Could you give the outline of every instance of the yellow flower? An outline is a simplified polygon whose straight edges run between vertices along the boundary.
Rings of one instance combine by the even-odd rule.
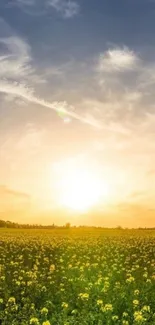
[[[38,318],[34,317],[30,319],[30,325],[39,325],[39,321]]]
[[[142,310],[143,312],[147,312],[150,313],[150,309],[151,311],[150,306],[144,305],[146,306],[143,306]]]
[[[87,293],[80,293],[79,296],[82,300],[88,300],[89,296],[89,294]]]
[[[119,319],[120,318],[116,315],[114,315],[113,317],[112,315],[112,320],[115,321]]]
[[[44,325],[51,325],[51,323],[47,320],[48,321],[45,321],[41,324]]]
[[[134,320],[137,322],[141,322],[145,320],[143,316],[141,311],[136,311],[138,312],[134,312]]]
[[[4,281],[5,281],[5,276],[1,276],[1,280]]]
[[[147,278],[148,277],[148,273],[146,271],[143,275],[144,278]]]
[[[50,272],[56,271],[55,270],[55,266],[56,265],[52,264],[50,266]]]
[[[126,279],[126,283],[131,283],[135,281],[135,278],[132,276],[130,276],[130,277]]]
[[[16,302],[14,297],[10,297],[8,300],[8,303],[15,304]]]
[[[121,285],[119,281],[118,280],[115,284],[116,289],[117,288],[120,288]]]
[[[41,314],[43,315],[47,315],[48,313],[48,309],[45,307],[41,309]]]
[[[61,306],[65,309],[68,308],[68,303],[63,302]]]
[[[47,290],[48,289],[44,286],[42,286],[41,290],[42,292],[46,292]]]
[[[134,306],[138,306],[139,305],[139,301],[137,300],[133,300],[133,304]]]
[[[110,312],[108,311],[112,312],[113,311],[113,307],[112,304],[105,304],[105,306],[100,308],[102,309],[101,310],[104,312]]]
[[[123,316],[124,318],[128,317],[128,313],[127,312],[123,312]]]
[[[98,306],[103,304],[103,300],[99,299],[98,301],[97,299],[97,304]]]

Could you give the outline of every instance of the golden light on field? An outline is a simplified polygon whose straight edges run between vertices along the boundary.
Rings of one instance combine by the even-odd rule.
[[[69,165],[64,163],[62,166],[61,173],[59,179],[59,186],[58,184],[59,192],[59,199],[62,206],[66,207],[75,211],[83,212],[87,211],[92,207],[97,204],[101,198],[105,201],[109,194],[108,184],[100,180],[99,175],[93,170],[87,166],[79,164],[75,164],[71,163]]]

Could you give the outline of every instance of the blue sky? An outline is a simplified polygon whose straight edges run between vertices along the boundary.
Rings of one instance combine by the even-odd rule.
[[[83,159],[83,163],[88,166],[91,161],[100,171],[100,176],[111,189],[111,206],[123,204],[129,212],[136,211],[142,206],[145,212],[149,209],[154,209],[154,202],[155,187],[152,181],[155,176],[154,170],[155,156],[155,136],[154,132],[155,122],[154,90],[155,84],[155,42],[154,38],[155,26],[155,1],[151,0],[98,1],[86,0],[4,0],[0,0],[0,186],[6,201],[6,206],[0,206],[3,212],[8,204],[8,192],[13,191],[24,193],[34,200],[42,200],[42,205],[50,209],[56,200],[55,189],[56,176],[53,170],[53,165],[70,158]],[[54,181],[49,184],[49,172]],[[44,192],[49,193],[45,199]]]

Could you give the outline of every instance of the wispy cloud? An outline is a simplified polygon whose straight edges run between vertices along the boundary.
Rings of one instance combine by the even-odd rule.
[[[78,14],[79,10],[79,6],[77,2],[70,0],[48,0],[48,5],[52,7],[58,12],[60,12],[63,16],[65,18],[70,18]]]
[[[116,48],[110,49],[104,53],[100,54],[100,55],[97,68],[99,72],[111,72],[113,73],[115,71],[119,72],[126,71],[134,69],[137,64],[139,60],[139,59],[135,53],[133,52],[135,51],[130,50],[126,47],[121,48],[117,47]]]
[[[153,86],[155,82],[154,73],[154,64],[140,58],[136,53],[136,52],[124,46],[122,49],[117,47],[111,50],[106,51],[99,55],[97,65],[95,65],[96,71],[96,80],[99,85],[101,89],[104,106],[106,112],[108,109],[108,115],[110,119],[118,120],[122,120],[124,125],[125,119],[129,124],[132,120],[133,125],[138,122],[139,118],[143,118],[143,122],[148,119],[147,113],[150,111],[152,112],[153,96]]]
[[[91,117],[91,118],[83,116],[81,116],[78,114],[72,111],[70,111],[70,106],[65,102],[55,102],[51,103],[43,99],[39,98],[33,94],[33,89],[29,88],[25,85],[23,84],[19,84],[15,82],[11,84],[5,81],[0,81],[0,92],[3,93],[13,95],[24,99],[32,103],[37,104],[50,109],[56,112],[56,113],[60,113],[73,118],[91,126],[95,127],[100,129],[101,127],[100,123]]]
[[[0,185],[0,211],[1,217],[7,220],[9,219],[10,220],[11,219],[15,221],[16,219],[20,220],[21,216],[27,216],[28,213],[32,213],[32,203],[31,196],[21,191],[17,191],[11,188],[4,185]]]
[[[53,9],[57,12],[61,14],[61,16],[67,19],[71,18],[75,16],[79,13],[80,6],[79,5],[76,1],[72,0],[46,0],[42,1],[34,0],[14,0],[14,2],[9,4],[11,5],[15,5],[17,6],[26,12],[30,14],[34,14],[34,15],[38,14],[42,15],[43,14],[49,13],[50,8],[51,9],[53,10]]]
[[[37,104],[50,109],[61,115],[68,116],[87,124],[96,128],[100,128],[100,123],[91,117],[82,116],[75,112],[70,105],[68,105],[66,101],[57,102],[57,101],[51,103],[43,99],[38,97],[35,93],[35,87],[36,83],[42,81],[42,80],[33,67],[33,63],[30,46],[23,40],[17,36],[10,36],[0,38],[0,42],[3,46],[3,50],[0,54],[0,93],[6,94],[12,97],[17,98],[15,97],[21,98],[29,102]]]
[[[26,200],[29,199],[30,199],[30,195],[29,195],[26,193],[21,192],[14,190],[11,189],[4,185],[0,185],[0,197],[4,199],[4,197],[13,197]]]
[[[18,37],[14,36],[9,36],[11,37],[0,38],[0,47],[1,45],[4,49],[4,53],[0,54],[0,78],[19,79],[19,78],[28,76],[32,72],[32,68],[30,65],[31,58],[30,55],[30,49],[28,45],[23,40]]]
[[[0,40],[3,50],[0,54],[0,92],[8,95],[12,98],[20,98],[32,103],[48,108],[59,114],[60,113],[66,118],[67,116],[85,123],[98,129],[102,129],[117,133],[128,133],[123,126],[117,125],[112,115],[116,114],[121,109],[123,104],[132,106],[140,100],[141,93],[136,90],[129,92],[121,93],[121,97],[115,98],[117,92],[114,93],[112,88],[109,88],[112,86],[111,79],[108,82],[108,75],[105,76],[106,87],[109,87],[105,94],[107,98],[102,101],[102,107],[104,104],[104,111],[105,117],[98,118],[97,114],[93,112],[91,105],[89,105],[89,109],[85,113],[77,111],[65,101],[58,101],[50,102],[38,96],[35,88],[37,83],[42,82],[42,78],[33,67],[33,60],[31,48],[26,41],[15,35],[9,35],[6,37],[1,37]],[[129,68],[129,60],[131,67],[131,63],[136,62],[136,58],[130,50],[126,51],[126,60],[124,60]],[[118,60],[118,52],[115,61],[117,62],[117,66],[121,67],[121,59]],[[107,124],[106,111],[108,112],[108,115],[111,120],[109,125]],[[114,64],[114,55],[112,56],[111,62]],[[100,116],[102,113],[101,106],[100,108]],[[112,50],[115,53],[119,50]],[[128,60],[131,55],[132,59]],[[106,52],[104,56],[108,56]],[[123,63],[122,67],[124,67],[125,63]],[[125,47],[124,50],[124,57],[125,55]]]

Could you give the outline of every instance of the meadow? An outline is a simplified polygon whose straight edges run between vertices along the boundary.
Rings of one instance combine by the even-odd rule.
[[[118,230],[76,229],[46,230],[0,229],[0,325],[103,325],[120,324],[124,325],[141,324],[155,324],[155,231],[133,230]]]

